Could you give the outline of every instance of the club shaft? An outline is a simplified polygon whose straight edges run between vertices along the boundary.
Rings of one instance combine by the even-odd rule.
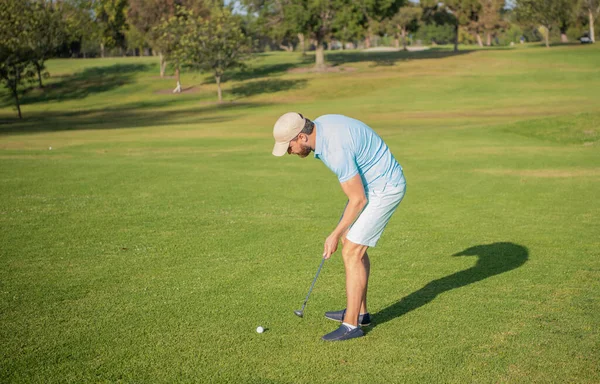
[[[311,293],[317,279],[319,275],[323,265],[326,259],[324,258],[322,258],[322,260],[320,264],[317,272],[314,279],[313,280],[307,295],[306,297],[301,311],[303,312],[304,310]]]

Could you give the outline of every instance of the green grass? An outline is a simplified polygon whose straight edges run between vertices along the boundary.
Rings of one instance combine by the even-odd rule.
[[[282,53],[260,54],[245,72],[231,74],[224,86],[225,104],[216,105],[216,86],[207,74],[186,73],[183,87],[195,86],[193,91],[173,96],[174,79],[159,79],[156,58],[53,60],[47,64],[52,75],[45,90],[30,90],[23,98],[24,121],[18,121],[8,99],[0,111],[0,382],[78,382],[396,383],[600,382],[600,203],[600,155],[598,135],[600,83],[600,49],[593,46],[565,46],[548,49],[480,50],[455,54],[443,49],[428,52],[371,54],[331,52],[328,59],[345,70],[331,74],[288,71],[311,66],[312,56]],[[342,113],[364,120],[380,133],[405,169],[408,193],[372,256],[369,304],[375,322],[365,338],[338,344],[324,344],[319,337],[335,328],[321,313],[344,307],[344,271],[339,253],[325,264],[302,319],[295,317],[318,267],[323,241],[335,225],[346,200],[333,174],[316,159],[273,158],[271,128],[278,115],[293,109],[311,117],[326,113]],[[268,329],[263,335],[254,331],[259,324]]]

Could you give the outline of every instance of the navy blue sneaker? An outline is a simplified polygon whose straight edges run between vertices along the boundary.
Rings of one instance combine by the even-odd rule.
[[[356,329],[351,329],[342,323],[338,329],[334,331],[323,336],[321,340],[328,341],[342,341],[360,337],[364,336],[364,333],[360,327],[354,328]]]
[[[345,315],[346,309],[342,309],[344,310],[326,312],[325,315],[326,318],[335,321],[339,322],[343,322],[343,320]],[[369,326],[371,323],[371,321],[369,313],[365,313],[367,314],[359,315],[358,321],[358,325],[361,326]]]

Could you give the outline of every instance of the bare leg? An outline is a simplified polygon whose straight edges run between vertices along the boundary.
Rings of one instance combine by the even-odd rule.
[[[360,314],[368,313],[367,305],[367,301],[368,283],[370,272],[370,261],[367,253],[365,250],[364,256],[362,260],[362,262],[366,272],[366,282],[365,286],[364,293],[361,305]]]
[[[365,250],[365,252],[364,256],[362,260],[364,268],[365,268],[366,272],[367,284],[366,282],[363,298],[361,303],[360,314],[368,313],[367,303],[368,285],[368,281],[370,274],[370,260],[367,252]],[[342,238],[342,244],[344,248],[346,244],[346,236],[348,232],[347,230],[346,232]]]
[[[368,246],[356,244],[346,238],[342,253],[346,274],[346,289],[347,301],[346,312],[344,322],[356,326],[358,325],[358,316],[365,299],[368,275],[366,266],[363,260],[367,250]],[[366,302],[364,305],[366,310]]]

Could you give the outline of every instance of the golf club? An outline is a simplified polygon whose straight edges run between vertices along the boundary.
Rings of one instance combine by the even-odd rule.
[[[318,277],[324,263],[326,259],[324,258],[323,257],[317,272],[313,280],[307,295],[304,302],[301,310],[298,310],[294,311],[294,314],[301,318],[303,317],[304,310],[315,283]]]

